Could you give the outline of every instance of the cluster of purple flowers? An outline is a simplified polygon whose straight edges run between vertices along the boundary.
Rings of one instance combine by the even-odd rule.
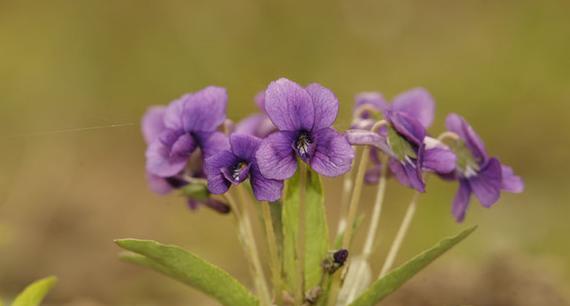
[[[276,201],[281,197],[284,181],[294,175],[299,163],[304,163],[323,176],[335,177],[348,172],[352,166],[355,145],[371,145],[371,166],[365,179],[370,184],[378,182],[381,169],[387,169],[401,184],[425,193],[425,172],[434,173],[445,179],[458,181],[460,186],[453,203],[453,213],[458,222],[463,220],[472,192],[486,208],[497,202],[501,191],[522,192],[523,181],[513,173],[512,169],[487,154],[480,138],[462,117],[452,114],[446,119],[447,139],[430,138],[427,130],[433,123],[435,104],[430,94],[423,89],[414,89],[397,96],[392,103],[387,103],[380,93],[364,93],[357,96],[354,111],[353,128],[341,134],[332,127],[338,114],[339,101],[330,90],[316,83],[305,87],[283,78],[271,83],[266,90],[255,97],[260,112],[234,125],[226,118],[227,94],[224,88],[208,87],[197,92],[185,95],[165,107],[151,107],[144,116],[142,124],[144,138],[148,146],[146,153],[146,166],[148,181],[153,191],[164,194],[176,189],[183,189],[190,206],[195,208],[199,203],[225,213],[229,210],[221,199],[213,199],[210,194],[223,194],[232,186],[249,180],[256,199],[262,201]]]

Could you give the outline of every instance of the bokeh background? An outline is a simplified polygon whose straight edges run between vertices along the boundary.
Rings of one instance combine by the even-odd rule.
[[[48,299],[48,305],[215,305],[206,296],[157,274],[119,262],[113,239],[125,237],[148,238],[181,245],[212,261],[247,283],[247,270],[230,219],[204,209],[192,214],[178,196],[158,197],[147,189],[144,174],[144,145],[140,134],[139,119],[149,105],[166,103],[184,93],[213,84],[227,87],[230,95],[229,116],[237,120],[254,111],[253,96],[275,78],[285,76],[304,84],[317,81],[332,89],[342,102],[338,128],[348,127],[354,94],[364,90],[377,90],[390,97],[409,88],[424,85],[437,100],[437,119],[431,133],[442,132],[445,115],[451,111],[463,114],[484,138],[489,150],[525,178],[527,191],[521,195],[505,194],[495,207],[485,210],[474,200],[464,225],[455,224],[449,212],[456,185],[431,180],[398,262],[471,224],[481,225],[477,233],[419,275],[384,305],[567,305],[570,286],[570,207],[569,203],[570,141],[570,1],[418,1],[356,0],[317,1],[207,0],[185,1],[12,1],[0,0],[0,295],[8,299],[32,280],[54,273],[61,280]],[[390,181],[374,268],[378,270],[412,193]],[[339,180],[326,180],[327,202],[331,224],[337,219]],[[367,187],[363,207],[369,210],[375,188]]]

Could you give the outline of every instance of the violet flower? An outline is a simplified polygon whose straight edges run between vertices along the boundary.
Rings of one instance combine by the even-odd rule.
[[[465,120],[460,116],[456,114],[450,114],[446,119],[446,126],[448,130],[458,135],[460,139],[454,143],[453,149],[457,157],[456,170],[451,176],[459,181],[459,188],[453,201],[452,212],[457,222],[462,222],[465,217],[471,195],[473,192],[484,207],[490,207],[498,201],[501,191],[505,191],[513,193],[518,193],[522,192],[524,188],[524,184],[521,178],[515,175],[512,169],[508,166],[501,164],[497,158],[489,156],[486,151],[482,140]]]
[[[283,188],[283,181],[265,178],[261,173],[256,160],[255,154],[261,143],[261,139],[250,135],[238,134],[233,133],[230,137],[230,150],[224,150],[210,157],[205,160],[205,170],[208,180],[208,187],[211,193],[220,194],[227,192],[231,185],[237,185],[249,178],[256,199],[260,201],[275,201],[280,198]]]
[[[421,192],[425,192],[425,183],[423,178],[422,171],[429,171],[439,173],[448,173],[454,170],[455,156],[445,145],[426,135],[426,130],[433,121],[435,104],[430,94],[422,88],[416,88],[397,96],[392,104],[385,103],[381,95],[369,93],[357,96],[357,104],[363,105],[365,102],[383,112],[389,125],[376,132],[369,132],[352,130],[346,134],[351,144],[365,144],[374,146],[390,156],[388,163],[391,173],[404,185],[415,189]],[[380,176],[381,166],[381,160],[378,156],[378,151],[374,148],[370,152],[373,166],[366,174],[365,179],[368,183],[377,183]]]
[[[287,179],[293,176],[297,168],[297,157],[307,164],[318,173],[325,176],[338,176],[350,170],[354,152],[344,135],[337,132],[332,126],[337,116],[339,106],[337,98],[330,90],[318,84],[312,84],[304,88],[284,77],[271,83],[268,87],[265,94],[265,109],[272,122],[279,130],[264,139],[256,155],[261,173],[267,178],[279,180]]]
[[[224,122],[227,100],[227,94],[224,88],[210,86],[198,92],[185,95],[168,106],[164,114],[164,129],[156,139],[151,142],[146,152],[147,163],[146,168],[148,172],[161,177],[168,177],[179,174],[187,165],[191,155],[196,149],[200,149],[205,158],[229,147],[226,136],[216,129]]]
[[[265,93],[261,92],[256,95],[255,100],[256,104],[261,112],[249,116],[240,121],[235,127],[234,132],[235,133],[252,135],[256,137],[263,138],[278,130],[273,124],[265,112]]]

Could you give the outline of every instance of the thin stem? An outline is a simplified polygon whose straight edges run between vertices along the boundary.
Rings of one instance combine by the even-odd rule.
[[[362,260],[367,261],[371,254],[376,235],[382,210],[383,202],[385,197],[387,165],[388,159],[384,154],[381,160],[382,166],[380,174],[379,182],[374,205],[373,208],[371,219],[368,231],[361,255]],[[348,303],[352,302],[358,293],[358,284],[356,283],[350,288],[347,299]],[[364,270],[367,266],[363,264],[358,266],[358,271],[355,271],[356,275],[361,275],[366,272]]]
[[[416,191],[413,196],[411,201],[408,207],[403,220],[398,231],[395,239],[391,246],[385,262],[381,270],[379,277],[380,278],[384,277],[389,271],[393,265],[410,225],[415,213],[417,205],[417,201],[420,194],[420,192]]]
[[[267,202],[260,203],[261,207],[264,224],[265,228],[268,247],[270,258],[270,266],[272,275],[272,279],[275,299],[279,306],[282,302],[282,295],[281,297],[282,283],[281,278],[282,274],[280,260],[277,248],[277,243],[269,205],[273,205]]]
[[[353,185],[353,181],[352,177],[353,175],[354,161],[350,171],[344,174],[343,179],[343,187],[341,197],[341,204],[340,213],[341,215],[338,222],[336,238],[338,242],[334,242],[340,244],[342,235],[346,228],[347,218],[347,212],[351,194],[351,192]]]
[[[255,283],[256,288],[261,300],[262,305],[272,305],[271,300],[260,259],[252,228],[250,219],[247,213],[242,214],[235,200],[229,191],[225,195],[228,202],[235,217],[238,227],[238,235],[243,248],[249,263],[251,272]],[[240,197],[244,196],[240,191]],[[244,206],[246,203],[242,203]],[[244,198],[241,199],[243,202]]]
[[[358,210],[366,169],[369,157],[370,148],[366,145],[362,151],[362,155],[355,178],[355,183],[349,207],[346,225],[346,229],[344,232],[342,242],[342,248],[348,249],[351,241],[354,221],[355,221]],[[337,296],[340,288],[341,280],[342,276],[349,265],[345,265],[345,268],[342,269],[335,274],[332,281],[328,303],[329,306],[336,305]]]

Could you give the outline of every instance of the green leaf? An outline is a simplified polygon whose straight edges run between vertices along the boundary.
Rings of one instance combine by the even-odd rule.
[[[349,306],[373,306],[392,293],[396,290],[412,277],[419,272],[437,258],[470,235],[478,226],[475,226],[463,231],[457,235],[443,240],[431,248],[423,252],[388,274],[384,277],[376,281],[361,295]]]
[[[226,272],[177,246],[161,244],[155,241],[132,239],[121,239],[115,241],[120,247],[138,254],[122,255],[121,258],[126,261],[150,268],[173,278],[181,282],[191,286],[216,299],[223,305],[234,306],[248,306],[259,305],[259,302],[253,294],[234,278]]]
[[[322,185],[321,179],[317,173],[312,170],[308,170],[308,175],[305,196],[305,205],[304,209],[305,215],[305,249],[304,247],[305,255],[304,266],[305,278],[305,288],[309,290],[317,286],[320,282],[323,271],[321,264],[327,255],[329,248],[329,236]]]
[[[302,169],[297,169],[296,174],[286,182],[283,200],[282,209],[283,247],[283,270],[285,277],[285,281],[286,289],[295,296],[297,300],[302,299],[302,275],[300,274],[298,249],[299,237],[299,226],[301,198],[301,183]]]
[[[399,135],[393,127],[389,126],[388,129],[388,142],[392,150],[396,155],[401,162],[403,160],[407,157],[412,158],[417,158],[415,151],[410,143],[406,139]]]
[[[13,302],[11,306],[35,306],[39,305],[47,294],[55,285],[57,281],[57,277],[51,276],[36,281],[26,287],[16,298]]]

